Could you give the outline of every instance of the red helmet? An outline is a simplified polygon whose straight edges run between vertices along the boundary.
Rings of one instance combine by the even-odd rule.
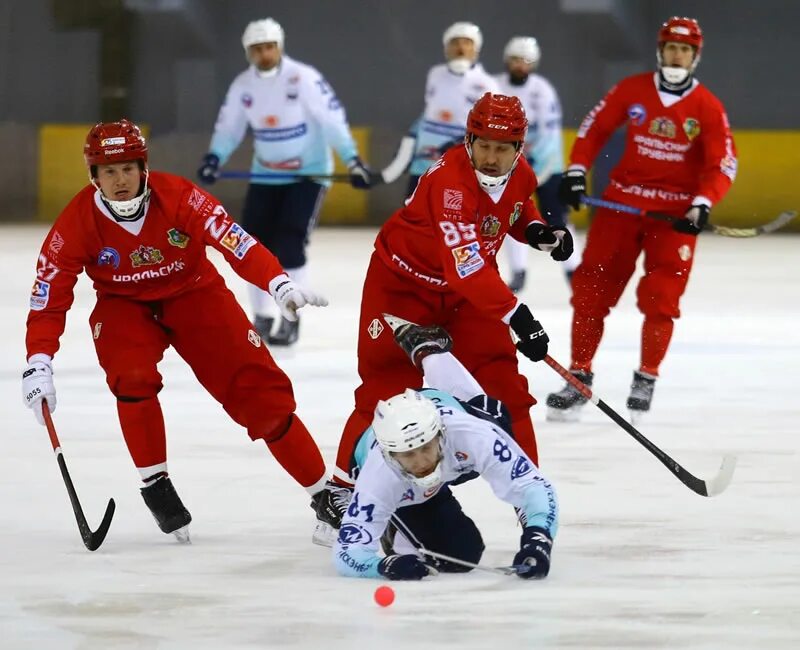
[[[125,118],[117,122],[102,122],[95,125],[88,134],[84,146],[84,156],[86,164],[90,168],[96,165],[139,160],[146,166],[148,158],[148,151],[146,142],[138,126]]]
[[[703,43],[703,34],[698,22],[692,18],[675,16],[664,22],[659,31],[658,36],[658,42],[659,48],[666,42],[671,41],[689,44],[696,49],[695,59],[699,58]]]
[[[474,104],[467,118],[467,132],[468,136],[508,142],[521,142],[525,140],[528,123],[523,106],[517,97],[491,93],[487,92]]]

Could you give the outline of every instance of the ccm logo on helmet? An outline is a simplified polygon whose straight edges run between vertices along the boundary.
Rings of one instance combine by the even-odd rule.
[[[508,130],[509,127],[505,125],[497,124],[490,124],[489,123],[488,128],[495,129]]]

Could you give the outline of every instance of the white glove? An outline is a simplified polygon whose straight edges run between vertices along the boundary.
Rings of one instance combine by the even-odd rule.
[[[297,310],[305,305],[322,306],[328,306],[327,299],[307,289],[301,287],[297,284],[286,274],[281,274],[272,279],[269,284],[268,289],[278,306],[283,317],[291,321],[298,321]]]
[[[38,353],[31,356],[27,367],[22,376],[22,392],[24,404],[33,410],[35,416],[40,425],[45,424],[42,408],[42,401],[46,399],[50,411],[54,412],[56,408],[56,393],[52,375],[51,357],[46,354]]]

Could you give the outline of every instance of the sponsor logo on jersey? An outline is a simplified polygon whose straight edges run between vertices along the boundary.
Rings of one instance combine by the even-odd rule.
[[[114,282],[138,282],[142,280],[151,279],[168,276],[172,273],[181,271],[185,268],[185,264],[181,258],[156,269],[150,269],[130,274],[115,274],[112,278]]]
[[[511,470],[510,477],[512,481],[521,477],[531,472],[533,468],[531,463],[527,458],[520,456],[513,464]]]
[[[64,239],[58,231],[54,231],[48,249],[50,252],[56,255],[60,252],[63,247],[64,243]]]
[[[451,111],[445,110],[441,110],[438,114],[438,118],[443,122],[453,122],[453,115]]]
[[[481,221],[480,232],[481,236],[493,238],[497,237],[501,225],[499,220],[494,215],[488,215]]]
[[[274,115],[268,115],[263,118],[263,124],[267,127],[276,127],[279,122],[278,116]]]
[[[103,154],[107,156],[109,155],[122,153],[126,150],[123,148],[118,148],[114,149],[104,150]]]
[[[252,105],[253,101],[253,97],[248,93],[244,93],[241,97],[241,101],[242,105],[246,108],[250,108]]]
[[[484,261],[480,254],[480,245],[477,241],[452,249],[452,253],[455,259],[456,270],[460,278],[464,278],[478,271],[484,266]]]
[[[125,137],[113,137],[111,138],[106,138],[100,141],[100,146],[102,147],[111,146],[124,145],[126,141]]]
[[[368,327],[368,333],[370,337],[374,340],[378,338],[382,332],[383,332],[384,328],[379,319],[375,318],[371,322]]]
[[[645,108],[642,104],[636,103],[628,107],[627,114],[629,121],[636,126],[640,126],[644,123],[647,114]]]
[[[268,128],[258,129],[253,129],[254,140],[270,142],[288,140],[304,136],[307,132],[308,128],[306,123],[302,123],[294,126],[272,129]]]
[[[444,201],[443,206],[445,210],[450,210],[459,211],[462,209],[463,201],[463,194],[461,191],[452,189],[444,189]]]
[[[413,501],[414,499],[414,492],[412,488],[410,488],[402,495],[401,499],[401,503],[405,501]]]
[[[190,237],[176,228],[169,229],[167,232],[168,241],[170,245],[180,248],[186,248],[190,239]]]
[[[492,129],[503,130],[508,130],[509,127],[507,125],[499,124],[490,124],[492,123],[488,124],[488,128]]]
[[[460,451],[456,451],[455,454],[455,458],[460,462],[465,462],[469,457],[467,453],[465,452]]]
[[[196,211],[200,211],[208,199],[205,194],[198,189],[197,188],[193,188],[188,198],[187,203],[191,207]]]
[[[692,140],[700,134],[700,124],[698,120],[694,118],[687,118],[683,123],[683,129],[687,137]]]
[[[252,329],[248,329],[248,340],[254,347],[259,348],[261,344],[261,337]]]
[[[521,215],[522,205],[523,207],[523,202],[515,202],[513,210],[509,217],[509,227],[513,226],[518,219]]]
[[[653,135],[670,138],[675,138],[676,134],[676,127],[673,121],[666,117],[656,117],[651,121],[648,132]]]
[[[429,488],[424,492],[423,497],[427,499],[428,498],[434,495],[440,490],[444,483],[440,483],[430,488]]]
[[[50,283],[40,279],[36,279],[32,287],[30,299],[30,309],[36,311],[43,310],[47,305],[49,301],[50,291]]]
[[[298,170],[302,165],[302,158],[296,157],[281,161],[273,162],[264,160],[260,158],[257,158],[257,162],[263,167],[267,169],[282,170]]]
[[[97,265],[102,266],[109,265],[116,269],[119,267],[120,261],[120,255],[116,249],[109,247],[104,247],[97,256]]]
[[[338,542],[343,545],[358,544],[370,544],[373,538],[369,531],[357,524],[350,523],[341,526],[339,531]]]
[[[136,268],[142,266],[156,265],[163,261],[163,255],[159,249],[150,246],[140,245],[138,248],[129,254],[133,267]]]
[[[220,244],[225,248],[231,251],[237,259],[243,259],[249,250],[256,244],[256,240],[249,235],[239,224],[232,223],[225,234],[220,240]]]
[[[687,262],[692,256],[692,251],[690,246],[686,245],[683,245],[678,248],[678,255],[682,261]]]
[[[97,322],[94,327],[93,330],[93,339],[97,340],[100,336],[102,327],[102,322]]]

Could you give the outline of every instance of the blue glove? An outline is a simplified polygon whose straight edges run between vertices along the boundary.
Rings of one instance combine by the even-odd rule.
[[[379,183],[378,175],[374,174],[363,162],[359,157],[354,157],[348,165],[348,170],[350,177],[350,182],[353,187],[357,189],[368,189],[373,185]]]
[[[422,560],[418,556],[409,554],[405,555],[399,555],[395,554],[386,557],[381,560],[378,566],[378,572],[383,576],[391,580],[420,580],[429,575],[437,575],[437,571]]]
[[[200,182],[206,185],[210,185],[215,182],[219,175],[219,160],[218,156],[212,153],[209,153],[204,156],[201,167],[199,168],[197,172]]]
[[[517,574],[524,579],[535,578],[539,579],[547,576],[550,568],[550,559],[552,547],[552,540],[545,529],[538,527],[526,527],[523,531],[520,542],[520,551],[515,555],[513,563],[518,569]]]
[[[529,224],[524,232],[530,246],[539,250],[550,253],[552,259],[556,261],[565,261],[570,257],[574,250],[574,243],[571,233],[566,228],[560,227],[554,227],[536,221]]]

